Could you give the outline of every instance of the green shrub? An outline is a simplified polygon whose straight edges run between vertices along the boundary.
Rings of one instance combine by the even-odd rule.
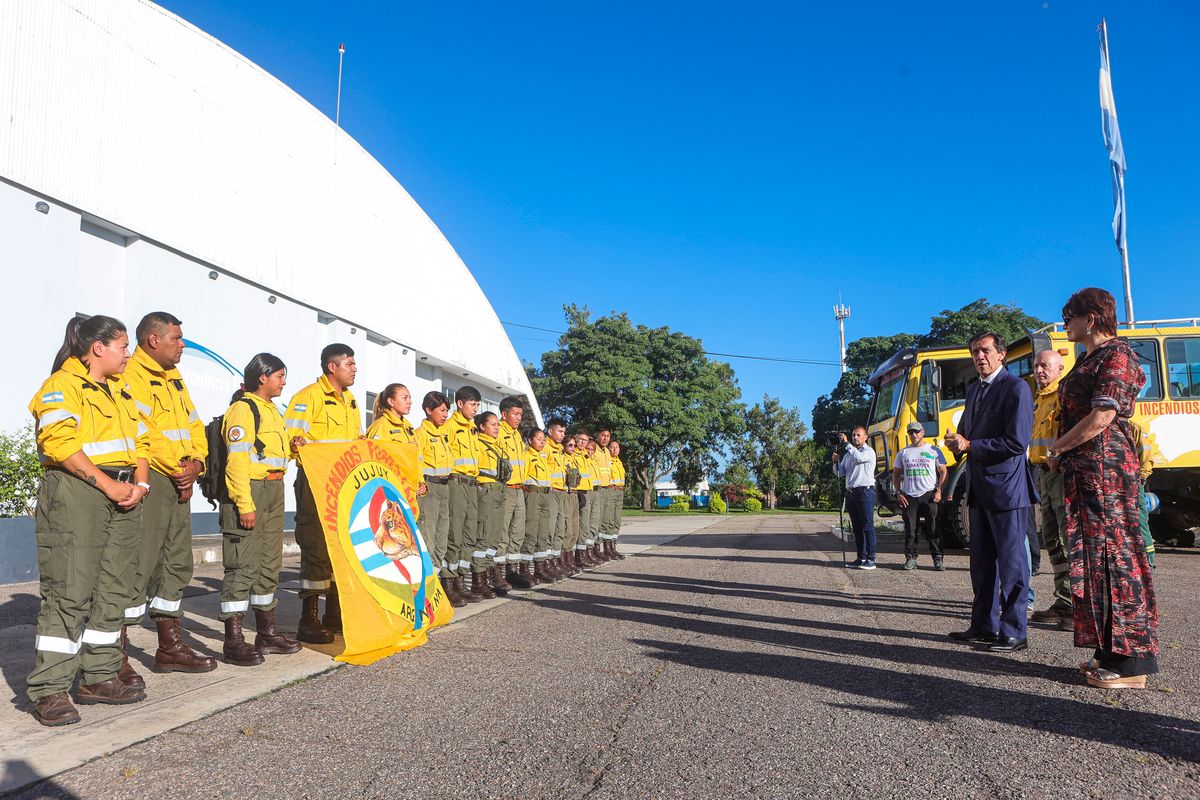
[[[690,498],[684,495],[671,497],[671,503],[668,510],[672,513],[687,513],[689,510],[690,502]]]
[[[13,434],[0,433],[0,517],[14,517],[32,515],[34,501],[42,474],[42,468],[38,458],[33,430],[31,424]]]
[[[743,500],[743,506],[746,511],[754,513],[762,511],[763,507],[761,500],[748,496]]]
[[[727,503],[718,495],[711,495],[709,501],[708,512],[713,513],[723,514],[727,512]]]

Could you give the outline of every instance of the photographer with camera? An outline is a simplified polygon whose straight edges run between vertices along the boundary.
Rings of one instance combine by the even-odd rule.
[[[873,449],[866,444],[867,432],[863,426],[857,426],[852,430],[849,443],[844,433],[837,433],[838,446],[842,450],[835,448],[832,457],[835,474],[845,478],[847,508],[850,514],[857,550],[857,559],[845,566],[852,569],[875,570],[876,538],[873,522],[875,501],[874,473],[876,455]]]

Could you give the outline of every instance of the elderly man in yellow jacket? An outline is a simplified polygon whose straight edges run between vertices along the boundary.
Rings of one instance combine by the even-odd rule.
[[[1046,464],[1048,447],[1058,435],[1058,387],[1063,368],[1062,356],[1055,350],[1045,350],[1037,354],[1034,363],[1034,376],[1036,387],[1034,401],[1034,424],[1028,459],[1036,467],[1039,478],[1041,541],[1049,556],[1054,574],[1054,601],[1047,609],[1032,613],[1032,621],[1056,624],[1061,630],[1073,630],[1072,603],[1069,580],[1069,559],[1066,541],[1066,515],[1064,501],[1063,473],[1049,469]]]

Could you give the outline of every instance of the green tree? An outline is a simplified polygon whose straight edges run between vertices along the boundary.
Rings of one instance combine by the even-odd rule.
[[[43,471],[38,458],[32,424],[13,434],[0,433],[0,517],[11,517],[30,515],[34,512],[34,500]]]
[[[968,340],[976,335],[990,330],[999,334],[1009,343],[1024,336],[1029,332],[1046,324],[1038,318],[1028,315],[1016,305],[990,304],[985,298],[980,298],[956,311],[944,310],[932,318],[929,333],[921,337],[920,346],[958,345],[965,346]]]
[[[713,457],[742,432],[744,410],[734,373],[728,364],[708,360],[700,340],[669,329],[634,325],[623,312],[592,320],[588,308],[571,305],[564,308],[568,329],[559,339],[559,349],[543,353],[541,367],[528,369],[532,386],[544,413],[566,416],[574,423],[590,426],[602,423],[612,426],[620,442],[628,476],[641,488],[643,509],[650,510],[656,481],[675,472],[683,459],[694,459],[711,468]]]
[[[764,395],[762,402],[749,409],[746,414],[746,435],[742,445],[745,459],[749,462],[759,485],[765,495],[769,508],[777,509],[780,484],[796,473],[800,463],[800,449],[807,434],[807,428],[803,422],[798,409],[784,407],[779,399]]]

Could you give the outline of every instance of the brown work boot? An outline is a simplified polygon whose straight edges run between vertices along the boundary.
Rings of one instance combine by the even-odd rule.
[[[325,644],[333,642],[334,638],[333,632],[323,626],[318,618],[319,596],[314,594],[306,596],[301,599],[302,607],[302,615],[297,626],[297,637],[299,641],[316,644]]]
[[[493,565],[490,570],[491,576],[491,586],[497,595],[504,596],[510,591],[512,587],[507,581],[504,576],[505,569],[503,565]]]
[[[535,562],[534,571],[534,577],[539,581],[543,583],[550,583],[555,580],[554,575],[547,569],[547,561],[543,561]]]
[[[128,686],[140,689],[145,689],[145,682],[141,675],[136,672],[130,664],[127,653],[128,638],[127,627],[123,626],[121,630],[120,644],[121,662],[117,677]]]
[[[341,611],[337,586],[336,584],[331,583],[325,598],[325,613],[322,619],[322,623],[324,627],[336,633],[342,633],[343,628]]]
[[[566,559],[571,569],[571,576],[580,575],[583,571],[583,566],[580,562],[578,554],[578,551],[573,550],[566,555]]]
[[[180,671],[190,673],[202,673],[212,671],[218,666],[214,658],[197,654],[183,641],[179,617],[154,617],[158,635],[158,648],[155,655],[154,670],[158,672]]]
[[[225,635],[223,647],[224,658],[227,663],[239,666],[256,666],[263,663],[264,659],[260,652],[245,641],[242,625],[243,614],[236,614],[224,621],[225,627]]]
[[[592,552],[593,558],[597,561],[598,565],[606,563],[609,559],[602,546],[602,542],[598,541],[592,545]]]
[[[531,589],[534,584],[526,572],[524,565],[525,561],[520,564],[511,566],[508,579],[512,587],[516,589]]]
[[[285,636],[277,629],[274,610],[267,611],[255,609],[256,634],[254,644],[254,649],[261,654],[294,654],[301,649],[300,643]]]
[[[77,703],[82,704],[107,704],[118,705],[135,703],[144,700],[146,696],[144,690],[128,686],[121,682],[119,678],[115,677],[93,684],[80,684],[77,693]]]
[[[59,692],[37,699],[32,713],[42,725],[52,727],[61,726],[80,722],[80,717],[68,694],[64,692]]]
[[[611,539],[607,540],[607,544],[611,558],[617,560],[625,560],[626,556],[617,550],[617,540]]]
[[[484,571],[474,571],[472,574],[472,592],[478,595],[485,600],[495,599],[497,596],[490,586],[488,580],[488,574],[485,569]]]
[[[1040,611],[1036,611],[1030,616],[1030,620],[1036,623],[1045,623],[1058,624],[1061,619],[1073,619],[1073,614],[1072,609],[1068,608],[1065,609],[1058,606],[1051,606],[1050,608]]]
[[[538,576],[535,562],[529,561],[524,561],[522,565],[522,577],[529,581],[532,587],[539,585],[544,582]]]
[[[456,589],[460,595],[468,604],[481,602],[484,598],[473,591],[473,587],[469,586],[463,576],[455,576],[454,580]]]
[[[596,566],[596,562],[593,558],[589,548],[585,547],[576,551],[576,558],[585,570],[591,570]]]
[[[440,577],[439,579],[448,600],[452,607],[459,608],[466,605],[466,601],[455,589],[453,576],[449,577]]]

